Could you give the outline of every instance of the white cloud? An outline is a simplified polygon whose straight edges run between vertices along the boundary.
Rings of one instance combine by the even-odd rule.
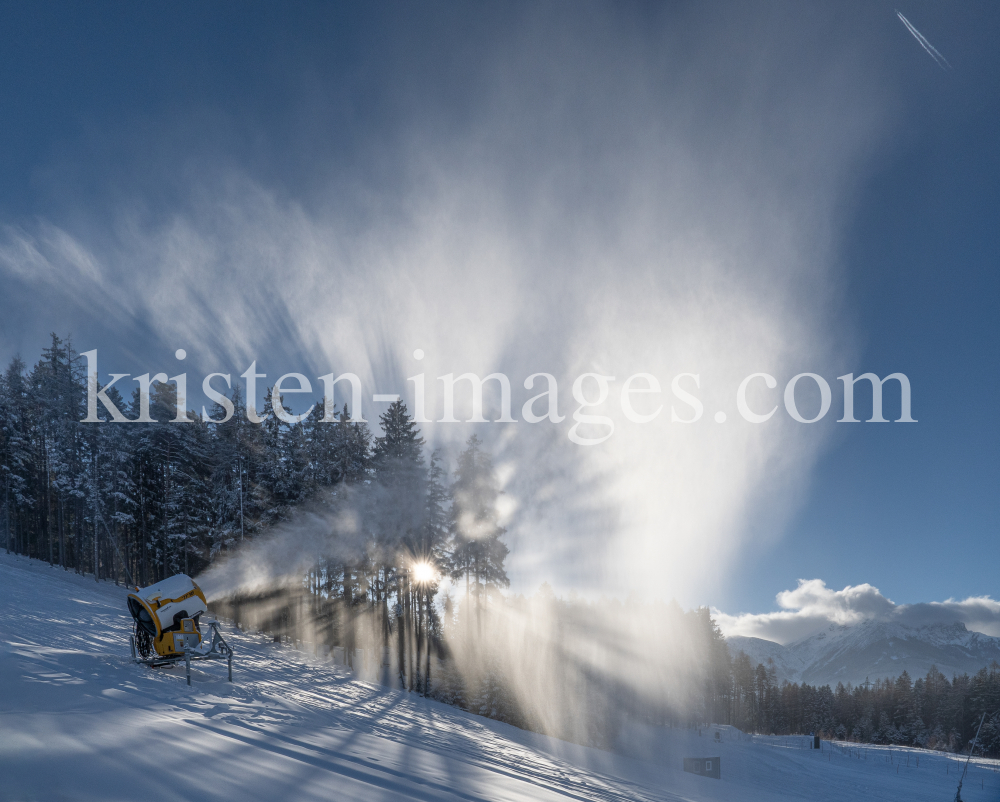
[[[1000,602],[987,596],[899,606],[869,583],[849,587],[839,590],[829,589],[821,579],[799,580],[796,589],[782,591],[775,597],[780,611],[770,613],[730,615],[713,609],[717,624],[726,636],[751,636],[785,644],[809,635],[831,624],[852,624],[867,620],[892,620],[915,627],[937,624],[964,623],[969,630],[1000,637]]]

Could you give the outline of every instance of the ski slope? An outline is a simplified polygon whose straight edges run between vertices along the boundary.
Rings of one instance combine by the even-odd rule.
[[[101,800],[469,800],[632,800],[777,802],[781,800],[954,800],[957,759],[921,753],[920,768],[879,761],[872,750],[863,760],[841,751],[803,750],[801,739],[755,739],[724,727],[716,744],[713,732],[634,727],[623,733],[620,754],[585,748],[489,721],[417,696],[356,680],[346,670],[268,641],[267,637],[223,630],[236,652],[233,684],[226,682],[224,662],[192,666],[193,686],[185,684],[183,668],[153,670],[130,663],[128,641],[131,622],[125,607],[126,590],[41,563],[0,553],[0,801]],[[962,791],[967,802],[1000,799],[1000,777],[994,765],[979,760]],[[681,772],[683,756],[721,755],[722,780],[703,778]]]

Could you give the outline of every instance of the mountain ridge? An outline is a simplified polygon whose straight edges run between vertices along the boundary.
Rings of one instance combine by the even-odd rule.
[[[773,661],[778,679],[814,685],[860,684],[866,681],[900,676],[904,670],[914,679],[924,676],[933,665],[948,677],[958,674],[974,674],[994,661],[1000,662],[1000,638],[968,630],[965,624],[958,622],[912,626],[892,621],[872,619],[855,624],[835,624],[785,645],[759,638],[739,636],[726,638],[730,654],[734,657],[741,651],[745,652],[754,664]]]

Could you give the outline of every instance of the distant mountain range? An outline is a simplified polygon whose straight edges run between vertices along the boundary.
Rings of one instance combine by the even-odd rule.
[[[1000,638],[969,631],[963,623],[942,624],[914,627],[894,622],[871,620],[851,625],[831,625],[822,631],[785,645],[758,638],[734,636],[726,639],[732,657],[744,651],[755,665],[773,659],[779,681],[804,682],[816,686],[841,682],[856,685],[870,679],[899,676],[905,669],[912,679],[925,676],[932,664],[950,679],[953,674],[974,674],[995,660],[1000,662]]]

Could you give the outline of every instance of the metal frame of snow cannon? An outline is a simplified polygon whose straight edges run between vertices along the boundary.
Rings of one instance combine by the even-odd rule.
[[[137,655],[134,635],[130,635],[130,644],[133,661],[138,664],[148,665],[153,668],[171,665],[184,661],[186,668],[186,676],[187,684],[191,685],[190,674],[190,668],[191,660],[227,660],[228,681],[232,683],[232,662],[233,652],[219,630],[217,622],[213,621],[206,624],[212,630],[212,638],[209,650],[204,653],[195,648],[185,647],[183,654],[177,654],[169,656],[157,656],[145,659]]]

